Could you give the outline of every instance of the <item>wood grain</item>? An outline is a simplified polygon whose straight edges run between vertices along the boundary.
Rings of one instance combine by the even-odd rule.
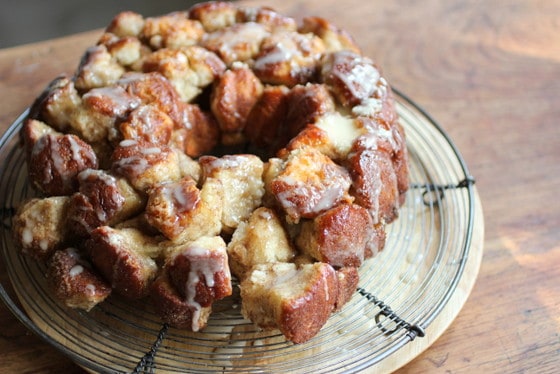
[[[427,350],[401,369],[398,373],[450,373],[555,372],[560,361],[560,266],[560,204],[557,194],[560,187],[560,106],[557,101],[560,96],[560,4],[554,1],[502,0],[491,3],[471,0],[385,1],[286,0],[282,2],[262,1],[244,1],[248,4],[268,4],[289,15],[318,15],[331,19],[354,35],[366,54],[377,60],[392,83],[426,109],[448,132],[463,154],[476,181],[484,210],[486,230],[482,263],[475,288],[458,316],[444,334]],[[25,108],[46,83],[59,73],[73,71],[83,50],[98,37],[98,31],[0,51],[0,125],[6,127]],[[3,359],[3,368],[10,372],[82,372],[78,368],[26,330],[5,307],[0,307],[0,349]]]

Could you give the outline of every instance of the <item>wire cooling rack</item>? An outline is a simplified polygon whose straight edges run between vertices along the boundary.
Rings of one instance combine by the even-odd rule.
[[[333,315],[318,335],[307,343],[296,345],[289,342],[277,331],[262,331],[241,316],[238,294],[216,304],[207,328],[203,332],[193,333],[178,330],[163,324],[146,302],[133,302],[112,296],[89,312],[68,309],[56,302],[47,289],[43,265],[20,254],[14,247],[10,230],[12,214],[20,202],[34,194],[27,181],[23,150],[18,146],[18,133],[26,113],[17,119],[0,140],[0,198],[2,202],[1,260],[10,280],[0,284],[0,295],[7,306],[24,325],[87,370],[98,372],[212,373],[221,372],[289,372],[293,373],[354,372],[367,368],[399,352],[408,343],[430,333],[429,327],[450,300],[463,274],[469,255],[473,233],[475,202],[474,182],[460,153],[446,134],[428,115],[402,94],[396,91],[397,109],[406,133],[410,159],[410,189],[398,220],[388,226],[386,247],[378,256],[365,262],[360,271],[359,287],[348,304],[339,312]]]

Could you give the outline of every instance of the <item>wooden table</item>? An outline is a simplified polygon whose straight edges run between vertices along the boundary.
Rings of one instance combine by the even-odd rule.
[[[557,372],[560,359],[560,156],[560,3],[554,1],[506,0],[492,2],[453,0],[406,1],[312,0],[286,0],[282,2],[264,1],[245,1],[249,4],[268,4],[288,15],[318,15],[331,19],[354,35],[366,54],[377,60],[392,84],[412,98],[441,124],[462,152],[476,181],[484,211],[485,229],[484,254],[477,281],[468,300],[454,322],[432,346],[401,369],[398,373],[486,373]],[[0,126],[4,130],[54,76],[74,69],[83,50],[98,38],[98,31],[0,51]],[[31,333],[2,305],[0,309],[0,348],[3,372],[83,372],[77,366]]]

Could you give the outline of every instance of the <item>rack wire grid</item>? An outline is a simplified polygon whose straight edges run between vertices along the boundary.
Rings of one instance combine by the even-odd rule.
[[[69,309],[55,301],[46,286],[44,265],[21,254],[14,247],[10,228],[12,215],[20,202],[34,194],[28,183],[24,153],[18,145],[18,132],[27,113],[22,114],[0,139],[0,197],[2,201],[1,258],[10,280],[0,284],[0,296],[11,311],[25,326],[87,370],[98,372],[155,372],[160,373],[271,372],[314,373],[358,372],[399,351],[404,345],[429,333],[429,326],[444,308],[457,286],[469,257],[473,232],[474,202],[473,180],[459,151],[441,127],[426,113],[403,94],[395,89],[398,114],[405,129],[410,163],[410,188],[399,218],[387,228],[386,247],[380,254],[364,263],[360,269],[360,284],[349,303],[340,311],[334,314],[316,337],[303,344],[291,344],[277,331],[263,331],[241,316],[238,293],[216,304],[206,330],[195,334],[162,325],[161,320],[145,302],[133,302],[112,296],[89,312]]]

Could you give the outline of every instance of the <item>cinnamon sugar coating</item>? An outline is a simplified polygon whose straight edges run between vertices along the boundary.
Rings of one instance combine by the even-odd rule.
[[[293,343],[304,343],[317,334],[333,312],[340,310],[352,297],[359,281],[358,270],[362,263],[382,251],[387,241],[385,227],[397,218],[410,184],[405,131],[399,122],[392,90],[379,66],[363,53],[350,34],[324,18],[303,16],[301,22],[266,7],[251,7],[232,2],[220,1],[196,4],[190,9],[148,18],[128,10],[115,16],[94,45],[87,49],[72,75],[56,77],[34,101],[20,134],[32,187],[41,195],[23,203],[12,219],[15,244],[24,254],[49,263],[49,282],[54,294],[67,306],[90,310],[113,291],[121,296],[149,301],[164,322],[196,332],[208,324],[214,301],[232,295],[232,276],[240,282],[243,315],[262,328],[277,328]]]

